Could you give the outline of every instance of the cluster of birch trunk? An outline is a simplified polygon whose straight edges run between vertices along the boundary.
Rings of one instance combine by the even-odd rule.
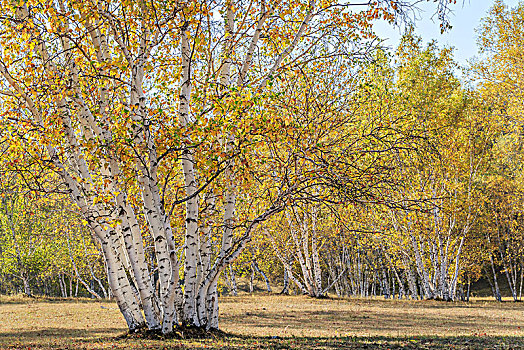
[[[2,1],[2,8],[8,14],[2,25],[14,35],[2,35],[2,47],[11,48],[2,58],[1,75],[7,109],[14,112],[19,127],[30,126],[25,132],[32,136],[15,141],[20,143],[29,142],[21,148],[48,168],[61,183],[60,190],[69,194],[76,208],[102,250],[111,291],[131,331],[145,327],[168,335],[177,326],[218,329],[217,282],[222,272],[241,253],[257,225],[281,209],[289,189],[267,189],[267,196],[257,200],[242,220],[237,200],[250,201],[236,188],[235,157],[245,140],[236,137],[235,119],[250,114],[250,101],[237,92],[245,90],[252,96],[265,90],[285,61],[291,62],[310,49],[300,43],[306,33],[315,31],[310,26],[314,15],[320,16],[322,11],[314,0],[297,7],[291,4],[281,4],[286,8],[301,9],[299,26],[283,21],[282,27],[292,39],[276,52],[260,39],[275,27],[281,2],[253,2],[249,5],[228,1],[217,4],[203,2],[201,8],[189,2],[176,2],[166,7],[162,4],[141,2],[131,4],[107,1],[93,4],[61,0],[47,7],[27,2],[16,4]],[[206,133],[197,133],[204,119],[215,123],[216,138],[209,139]],[[209,147],[214,153],[197,154],[196,149]],[[268,59],[265,70],[255,66]],[[21,30],[25,39],[19,43],[17,33]],[[155,100],[155,92],[161,92],[161,97]],[[323,26],[317,17],[315,26]],[[171,93],[178,90],[174,102]],[[218,44],[209,37],[220,38]]]

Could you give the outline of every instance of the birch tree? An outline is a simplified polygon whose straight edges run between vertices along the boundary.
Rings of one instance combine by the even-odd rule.
[[[14,2],[7,0],[1,2],[0,68],[4,122],[14,131],[12,140],[28,153],[29,157],[56,174],[102,247],[112,292],[131,332],[144,327],[170,335],[177,325],[207,329],[218,329],[217,281],[221,273],[242,251],[257,225],[282,209],[288,197],[297,191],[297,187],[281,181],[268,186],[273,177],[260,175],[261,184],[252,186],[248,160],[258,135],[276,133],[267,121],[275,116],[257,109],[271,96],[273,83],[287,71],[300,69],[300,63],[325,54],[319,47],[343,48],[363,35],[369,36],[369,21],[382,17],[391,21],[406,11],[406,4],[395,1],[382,1],[357,5],[327,1],[157,1],[145,2],[71,0]],[[153,263],[149,264],[144,245],[145,240],[154,245]],[[445,15],[447,1],[441,0],[439,11]],[[158,277],[158,283],[153,283],[153,271]],[[267,172],[263,166],[258,174]]]

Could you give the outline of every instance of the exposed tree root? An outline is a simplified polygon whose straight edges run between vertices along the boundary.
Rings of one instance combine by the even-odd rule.
[[[225,338],[229,336],[229,334],[218,329],[212,329],[208,330],[198,327],[177,326],[171,334],[164,334],[159,330],[150,330],[146,328],[139,329],[132,331],[130,331],[118,337],[118,339],[135,338],[158,340],[173,339],[212,339]]]
[[[315,299],[333,299],[326,293],[318,296],[312,296],[305,294],[308,296]]]

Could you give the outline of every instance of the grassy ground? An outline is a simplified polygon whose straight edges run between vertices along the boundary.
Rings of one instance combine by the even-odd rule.
[[[153,340],[119,337],[125,333],[125,324],[115,304],[111,302],[94,302],[89,300],[33,299],[14,297],[0,297],[0,349],[149,349],[201,349],[205,348],[226,349],[438,349],[517,349],[524,348],[524,303],[505,302],[500,304],[484,299],[476,299],[469,303],[451,303],[428,301],[396,301],[352,299],[330,299],[316,300],[305,297],[295,297],[249,295],[237,297],[226,297],[221,299],[221,327],[229,336],[218,339],[194,340]]]

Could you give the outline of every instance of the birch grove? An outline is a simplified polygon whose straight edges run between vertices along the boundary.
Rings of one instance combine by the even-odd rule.
[[[409,25],[418,1],[251,0],[147,1],[77,0],[0,0],[0,286],[0,292],[115,299],[131,333],[145,330],[171,336],[179,330],[213,331],[219,329],[219,296],[225,292],[235,296],[258,291],[303,294],[319,299],[328,295],[417,299],[468,300],[477,281],[487,281],[497,301],[508,293],[514,301],[521,300],[524,283],[522,185],[521,75],[523,38],[516,29],[524,17],[524,6],[510,9],[497,1],[479,31],[487,58],[470,66],[471,85],[458,77],[452,50],[421,42]],[[380,47],[371,25],[383,20],[408,26],[395,52]],[[445,31],[452,0],[435,2],[436,17]]]
[[[390,20],[405,14],[408,4],[386,1],[357,5],[324,1],[200,1],[136,2],[59,0],[14,2],[2,0],[0,73],[4,119],[18,130],[11,138],[27,152],[27,156],[61,179],[60,190],[68,193],[102,250],[111,291],[131,331],[146,327],[169,335],[177,325],[207,329],[218,329],[217,281],[226,267],[239,256],[259,224],[284,208],[289,198],[300,191],[308,178],[290,184],[287,178],[273,176],[262,166],[253,176],[248,165],[254,155],[271,160],[271,152],[253,153],[253,145],[258,143],[262,134],[270,136],[276,132],[267,121],[276,117],[266,103],[272,98],[272,89],[286,73],[300,70],[302,63],[343,52],[369,34],[368,22],[381,17]],[[448,3],[443,1],[438,6],[439,15],[445,18]],[[145,244],[153,246],[154,254],[146,250]]]

